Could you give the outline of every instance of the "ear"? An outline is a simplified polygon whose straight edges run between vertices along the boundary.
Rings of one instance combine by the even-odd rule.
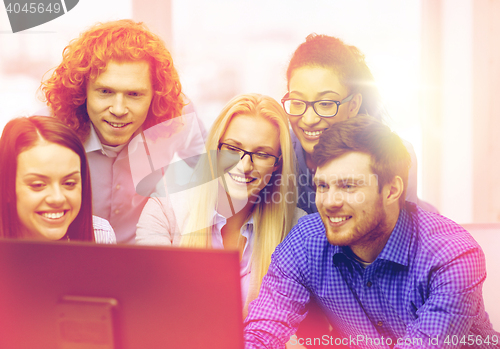
[[[348,105],[348,118],[355,117],[358,113],[362,103],[362,97],[361,93],[356,93],[351,100]]]
[[[384,200],[386,204],[387,205],[391,205],[395,203],[397,204],[404,190],[403,179],[399,176],[395,176],[391,182],[384,185],[383,192],[382,190]]]

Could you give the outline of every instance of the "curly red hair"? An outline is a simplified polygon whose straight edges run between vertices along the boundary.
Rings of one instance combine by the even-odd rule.
[[[55,116],[76,131],[83,141],[87,138],[89,131],[89,118],[86,108],[86,90],[88,79],[96,79],[106,68],[107,64],[110,60],[121,61],[135,61],[144,60],[148,62],[150,67],[150,73],[154,94],[144,126],[146,128],[181,115],[184,104],[178,73],[174,67],[172,58],[163,41],[149,30],[142,22],[135,22],[131,20],[120,20],[104,23],[99,23],[92,27],[70,42],[63,52],[63,61],[53,72],[50,78],[42,83],[42,89],[48,105]]]

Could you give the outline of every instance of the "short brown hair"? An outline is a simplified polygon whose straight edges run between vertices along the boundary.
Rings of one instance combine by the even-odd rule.
[[[402,178],[404,186],[403,192],[399,200],[400,208],[404,205],[408,178],[408,173],[411,162],[410,156],[400,137],[389,129],[390,128],[371,116],[360,115],[344,121],[336,123],[321,134],[318,144],[314,147],[313,159],[319,167],[349,152],[361,152],[370,155],[371,159],[371,170],[378,177],[379,193],[385,184],[390,183],[396,175]]]

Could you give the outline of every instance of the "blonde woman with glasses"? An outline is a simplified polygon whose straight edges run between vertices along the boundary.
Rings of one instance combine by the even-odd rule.
[[[187,247],[232,249],[240,251],[241,281],[245,315],[249,302],[258,295],[261,282],[270,264],[271,254],[304,212],[296,207],[295,157],[291,143],[287,117],[281,106],[272,98],[257,94],[246,94],[234,98],[224,108],[212,126],[206,144],[207,152],[198,164],[195,173],[200,177],[208,177],[213,180],[196,179],[204,183],[189,190],[162,197],[151,198],[146,205],[139,221],[136,240],[138,244],[157,245],[170,245]]]

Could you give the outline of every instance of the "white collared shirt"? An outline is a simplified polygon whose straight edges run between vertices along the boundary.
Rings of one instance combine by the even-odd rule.
[[[240,267],[241,287],[243,304],[245,304],[249,288],[251,267],[251,259],[254,241],[253,236],[254,223],[253,222],[253,217],[251,216],[248,221],[244,223],[240,230],[240,234],[247,239],[246,240],[240,263]],[[228,221],[224,216],[215,211],[213,219],[214,223],[212,227],[212,247],[216,249],[224,249],[223,241],[221,231]]]
[[[140,128],[134,133],[130,142],[122,146],[112,147],[102,145],[92,123],[90,127],[90,134],[84,144],[89,164],[92,184],[93,210],[94,214],[108,220],[116,233],[118,243],[135,243],[136,226],[143,208],[149,198],[156,189],[156,181],[146,181],[139,194],[136,189],[140,181],[156,170],[167,165],[172,161],[176,152],[182,160],[201,154],[204,150],[203,141],[203,132],[199,126],[198,119],[194,113],[183,115],[184,125],[178,132],[168,136],[161,133],[153,140],[147,134],[153,132],[153,127],[144,131],[145,137],[152,141],[149,145],[150,155],[145,153]],[[163,132],[169,128],[158,128]],[[151,160],[155,167],[151,169]]]

